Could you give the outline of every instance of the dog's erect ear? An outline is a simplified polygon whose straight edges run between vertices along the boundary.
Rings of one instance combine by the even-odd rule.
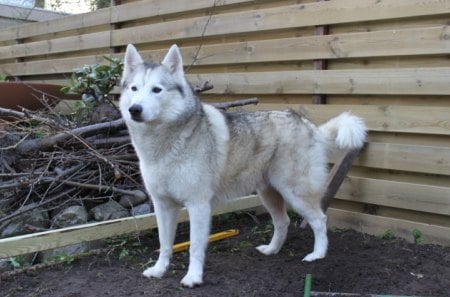
[[[183,75],[183,63],[181,55],[178,46],[175,44],[171,46],[171,47],[163,60],[161,64],[167,67],[173,75]]]
[[[134,71],[137,66],[143,63],[143,59],[142,58],[136,49],[132,44],[128,44],[125,55],[124,60],[124,68],[122,78],[127,77],[130,73]]]

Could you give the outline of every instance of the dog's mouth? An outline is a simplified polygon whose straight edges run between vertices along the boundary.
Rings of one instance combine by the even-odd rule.
[[[131,115],[131,118],[133,121],[141,123],[145,121],[144,120],[141,115]]]

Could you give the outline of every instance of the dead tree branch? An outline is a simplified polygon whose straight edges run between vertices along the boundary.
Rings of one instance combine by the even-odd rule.
[[[55,135],[39,139],[34,139],[26,140],[17,146],[17,150],[21,153],[29,153],[37,151],[47,151],[51,150],[54,146],[59,145],[71,139],[75,136],[86,137],[98,134],[107,133],[112,133],[117,130],[124,129],[125,127],[125,123],[123,119],[119,119],[112,121],[103,123],[99,123],[70,130],[59,133]]]
[[[225,110],[225,111],[233,107],[239,107],[252,104],[254,105],[258,104],[258,99],[256,98],[250,98],[248,99],[238,100],[230,102],[218,103],[212,105],[218,109]]]

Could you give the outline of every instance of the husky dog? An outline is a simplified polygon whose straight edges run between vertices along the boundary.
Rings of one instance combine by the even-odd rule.
[[[313,251],[304,257],[304,262],[324,258],[327,250],[326,217],[320,205],[327,177],[327,155],[335,151],[343,151],[362,147],[366,136],[366,127],[361,119],[350,113],[343,113],[320,126],[315,125],[294,111],[222,112],[210,105],[201,103],[184,75],[182,58],[176,44],[171,47],[161,64],[145,63],[134,46],[129,44],[126,51],[121,86],[120,109],[129,130],[132,142],[140,161],[140,168],[144,183],[153,201],[159,230],[160,252],[158,260],[154,266],[145,270],[143,274],[147,277],[162,277],[166,271],[171,257],[179,210],[183,205],[187,208],[190,219],[190,258],[188,272],[181,281],[182,286],[192,287],[203,282],[203,268],[210,227],[212,210],[216,202],[242,196],[257,191],[273,220],[274,234],[269,244],[257,246],[257,250],[266,255],[278,253],[285,241],[290,221],[286,209],[288,205],[306,219],[313,231],[315,238]]]

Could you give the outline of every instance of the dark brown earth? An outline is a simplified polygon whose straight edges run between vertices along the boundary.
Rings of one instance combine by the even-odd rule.
[[[256,219],[245,214],[224,216],[214,219],[214,232],[235,228],[241,229],[239,235],[222,241],[210,244],[205,267],[204,284],[194,289],[181,288],[179,283],[185,272],[188,261],[187,253],[177,253],[167,274],[163,279],[146,279],[140,275],[149,260],[156,258],[157,254],[154,250],[159,246],[155,234],[140,235],[139,242],[136,236],[124,237],[110,242],[111,251],[100,255],[81,257],[75,261],[3,278],[0,285],[0,296],[49,296],[72,297],[124,296],[303,296],[304,280],[307,273],[312,274],[312,291],[343,293],[412,295],[419,296],[450,296],[450,248],[430,245],[408,243],[402,240],[392,239],[388,240],[347,230],[329,230],[330,247],[326,258],[312,263],[302,263],[301,258],[310,251],[313,245],[312,233],[309,229],[301,230],[295,220],[291,225],[288,240],[278,255],[268,257],[258,253],[254,248],[258,244],[266,243],[270,238],[272,228],[267,216],[261,216]],[[183,226],[178,230],[181,235],[178,241],[185,240],[187,227]]]

